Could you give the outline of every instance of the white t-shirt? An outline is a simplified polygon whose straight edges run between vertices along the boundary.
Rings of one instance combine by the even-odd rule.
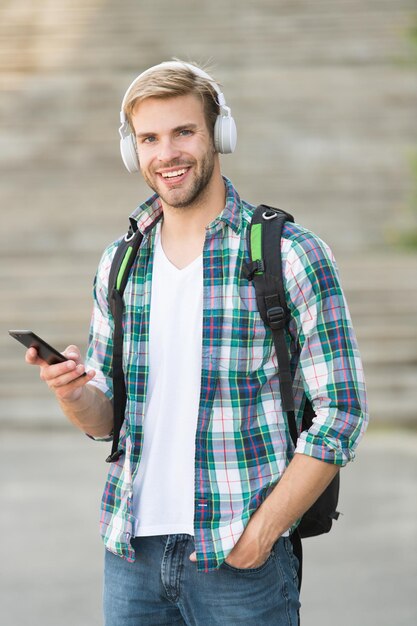
[[[184,269],[178,270],[164,255],[159,232],[155,244],[152,284],[149,349],[149,374],[144,425],[143,451],[133,488],[133,513],[136,519],[134,536],[186,533],[193,535],[194,505],[195,444],[201,382],[203,291],[203,271],[202,254]]]

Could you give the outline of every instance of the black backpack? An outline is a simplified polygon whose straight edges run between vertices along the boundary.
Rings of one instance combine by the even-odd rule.
[[[280,390],[283,410],[287,417],[289,431],[295,447],[299,435],[297,429],[294,411],[294,401],[289,356],[285,336],[290,319],[290,313],[287,306],[284,289],[281,255],[276,253],[280,248],[283,226],[286,221],[294,222],[292,215],[281,210],[264,205],[260,205],[255,209],[248,233],[248,248],[250,252],[251,261],[247,268],[247,278],[254,282],[258,309],[265,324],[271,328],[278,364]],[[320,535],[330,531],[333,520],[338,519],[339,514],[336,510],[339,492],[339,472],[320,497],[303,516],[297,528],[299,536],[303,538]],[[302,421],[302,430],[308,430],[315,416],[311,402],[306,397]]]
[[[294,222],[294,218],[284,211],[264,205],[259,205],[254,212],[248,234],[248,248],[251,260],[245,267],[246,278],[254,283],[258,309],[265,324],[271,328],[278,364],[280,390],[283,410],[287,417],[290,434],[295,447],[299,435],[297,429],[294,411],[294,403],[289,355],[285,337],[290,317],[285,296],[281,261],[280,246],[283,226],[286,221]],[[117,461],[124,452],[118,448],[121,427],[123,423],[126,404],[126,391],[122,364],[123,348],[123,328],[122,323],[124,307],[123,295],[131,268],[134,262],[143,237],[135,221],[131,219],[131,225],[125,238],[120,241],[113,260],[109,275],[108,296],[110,308],[114,318],[113,355],[113,384],[114,426],[112,450],[106,461],[110,462]],[[338,519],[339,514],[336,510],[339,492],[339,472],[320,497],[303,516],[296,530],[291,536],[295,553],[300,562],[299,573],[299,583],[301,587],[301,563],[302,559],[301,538],[320,535],[330,531],[333,520]],[[307,430],[311,425],[315,414],[310,401],[306,398],[302,421],[302,430]]]

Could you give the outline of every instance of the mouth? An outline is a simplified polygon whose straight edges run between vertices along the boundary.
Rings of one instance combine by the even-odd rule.
[[[183,181],[192,167],[189,166],[168,170],[158,172],[159,177],[163,180],[165,184],[170,185],[178,183]]]

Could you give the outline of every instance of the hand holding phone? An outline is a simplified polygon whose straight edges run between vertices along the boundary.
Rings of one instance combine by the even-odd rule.
[[[68,359],[36,334],[32,331],[28,330],[9,330],[9,334],[18,341],[28,348],[35,348],[40,358],[50,365],[67,361]]]
[[[8,334],[28,348],[35,348],[40,358],[45,361],[48,365],[52,365],[70,360],[66,357],[31,330],[10,330]],[[85,372],[80,376],[86,376]]]
[[[79,349],[75,346],[70,346],[65,350],[68,358],[30,330],[10,330],[9,334],[26,347],[33,350],[26,354],[26,362],[31,365],[39,366],[41,378],[55,395],[64,413],[73,424],[85,432],[98,437],[107,437],[113,426],[113,410],[112,403],[100,389],[87,384],[97,375],[94,370],[85,371],[85,367],[81,360]]]

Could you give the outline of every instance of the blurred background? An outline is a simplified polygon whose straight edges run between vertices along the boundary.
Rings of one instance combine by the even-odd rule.
[[[92,279],[104,246],[126,231],[128,214],[150,194],[139,175],[128,175],[119,156],[118,133],[120,103],[127,86],[143,69],[174,56],[211,65],[213,75],[221,84],[238,126],[238,147],[235,155],[222,157],[223,170],[247,201],[281,206],[330,244],[336,256],[365,364],[372,421],[355,463],[344,471],[341,506],[345,514],[329,537],[307,540],[303,596],[305,626],[333,624],[336,615],[339,626],[410,626],[417,623],[415,588],[417,563],[417,0],[256,0],[176,0],[0,0],[0,439],[0,531],[2,555],[0,597],[5,626],[73,624],[92,626],[101,624],[102,547],[98,535],[98,507],[106,469],[107,447],[90,442],[67,425],[34,369],[24,366],[23,349],[6,334],[9,328],[30,328],[60,349],[73,342],[85,349],[90,314]]]

